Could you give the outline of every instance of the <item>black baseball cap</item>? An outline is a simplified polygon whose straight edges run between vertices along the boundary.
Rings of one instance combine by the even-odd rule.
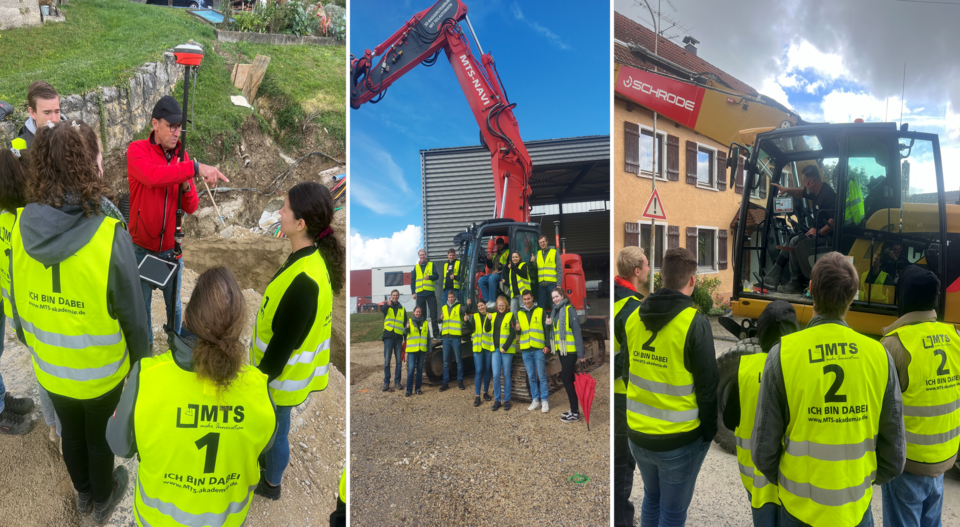
[[[183,112],[179,104],[174,97],[168,95],[160,98],[153,109],[152,116],[153,119],[163,119],[172,124],[177,124],[183,122]]]

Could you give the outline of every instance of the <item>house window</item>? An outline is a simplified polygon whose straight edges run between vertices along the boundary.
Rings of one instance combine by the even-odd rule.
[[[652,263],[656,271],[661,268],[664,253],[666,249],[667,240],[666,236],[667,226],[662,224],[655,224],[656,239],[655,240],[656,244],[654,248],[655,257]],[[648,221],[640,223],[641,239],[641,245],[649,261],[650,247],[650,224]]]
[[[657,132],[657,145],[656,156],[654,156],[653,142],[653,130],[641,127],[639,144],[640,156],[640,174],[649,176],[655,172],[657,179],[666,179],[664,157],[664,134]]]
[[[697,227],[697,250],[698,268],[699,272],[713,272],[717,270],[717,229]]]
[[[395,287],[403,285],[403,272],[385,272],[384,275],[384,283],[385,287]]]
[[[700,146],[697,151],[697,185],[712,188],[716,188],[715,177],[715,150],[710,149]]]

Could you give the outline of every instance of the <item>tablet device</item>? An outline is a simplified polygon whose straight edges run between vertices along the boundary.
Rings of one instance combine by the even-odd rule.
[[[141,280],[157,287],[161,288],[165,288],[174,272],[177,270],[177,264],[157,257],[152,255],[146,255],[139,264],[139,271]]]

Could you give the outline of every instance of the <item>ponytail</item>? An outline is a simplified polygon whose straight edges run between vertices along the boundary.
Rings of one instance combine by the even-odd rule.
[[[290,208],[295,218],[304,220],[308,235],[313,239],[327,267],[332,289],[334,295],[338,295],[345,284],[346,255],[344,247],[340,242],[331,225],[334,213],[333,200],[329,190],[324,186],[316,182],[310,181],[300,183],[291,188],[288,194]]]
[[[236,379],[247,357],[245,349],[239,339],[246,321],[246,305],[240,288],[232,272],[227,267],[214,267],[201,274],[185,311],[185,325],[199,338],[193,349],[193,368],[199,378],[213,383],[220,393],[227,390],[232,382]]]

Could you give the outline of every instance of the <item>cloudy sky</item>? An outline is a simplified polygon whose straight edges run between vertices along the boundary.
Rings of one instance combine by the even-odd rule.
[[[665,36],[679,35],[678,44],[687,33],[700,41],[697,55],[798,112],[805,120],[817,122],[851,122],[858,117],[869,121],[899,121],[906,62],[905,93],[903,100],[903,119],[913,130],[939,134],[947,191],[960,188],[960,5],[960,0],[943,0],[956,5],[890,0],[743,0],[739,1],[661,0],[661,13],[689,29],[688,33],[676,28],[666,31]],[[641,0],[615,0],[615,10],[652,29],[651,15]],[[656,13],[658,0],[648,0]]]
[[[420,149],[479,145],[479,128],[446,57],[442,54],[434,67],[417,66],[390,87],[383,101],[350,111],[351,215],[351,269],[366,269],[374,266],[413,265],[422,242],[422,221]],[[467,0],[468,16],[485,52],[493,55],[514,110],[524,140],[609,134],[611,29],[609,10],[584,10],[582,2],[571,0]],[[352,0],[349,51],[358,56],[380,44],[419,11],[428,8],[435,0]]]

